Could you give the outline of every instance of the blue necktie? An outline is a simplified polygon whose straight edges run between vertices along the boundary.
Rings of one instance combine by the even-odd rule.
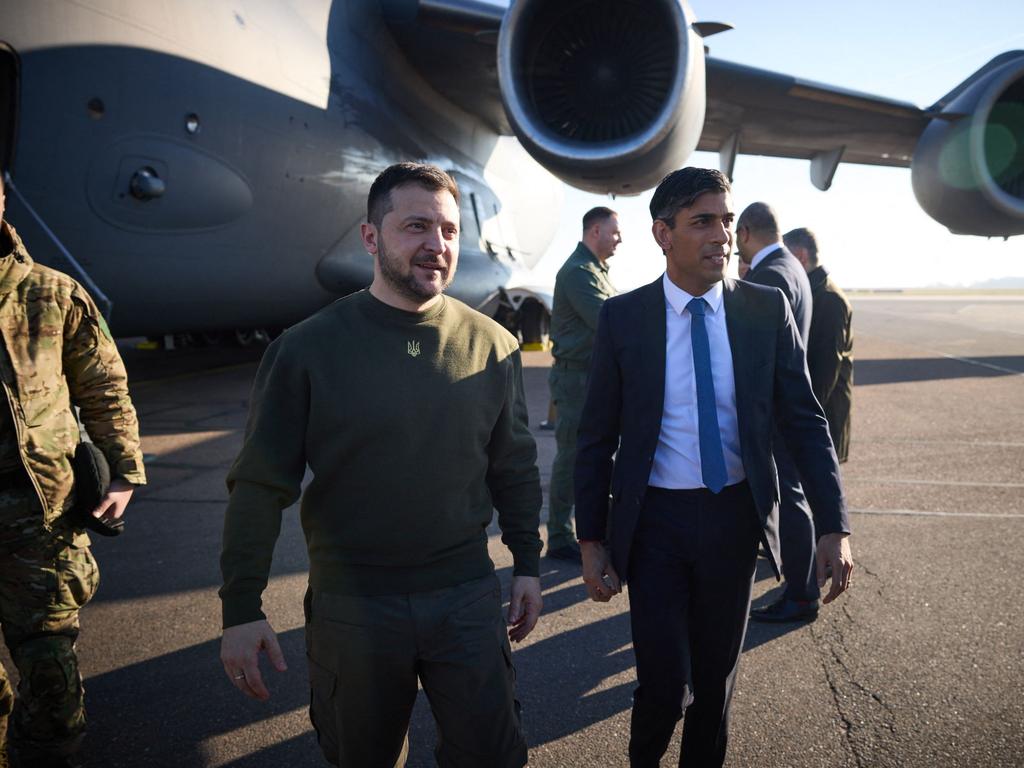
[[[697,297],[691,300],[687,306],[691,316],[691,339],[696,383],[698,414],[698,424],[702,479],[707,488],[718,494],[727,483],[727,474],[718,420],[710,356],[710,346],[705,321],[705,299]]]

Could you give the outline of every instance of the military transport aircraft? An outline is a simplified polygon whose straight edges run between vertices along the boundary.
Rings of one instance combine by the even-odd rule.
[[[729,26],[697,20],[685,0],[516,0],[508,8],[477,0],[158,0],[4,0],[0,6],[0,161],[8,172],[8,214],[38,258],[79,276],[101,300],[118,335],[288,326],[334,298],[368,284],[373,266],[357,239],[368,185],[383,166],[402,159],[426,159],[451,170],[463,190],[461,260],[452,293],[535,341],[543,333],[548,289],[531,286],[530,269],[542,255],[557,225],[562,182],[599,193],[639,194],[698,149],[719,152],[723,170],[731,173],[737,152],[809,159],[811,182],[826,190],[840,162],[910,167],[916,196],[927,213],[956,233],[1006,237],[1024,232],[1024,51],[1002,54],[928,108],[709,58],[703,39]]]

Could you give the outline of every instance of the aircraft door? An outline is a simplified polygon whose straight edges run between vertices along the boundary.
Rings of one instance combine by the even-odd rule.
[[[0,41],[0,171],[9,171],[13,158],[16,135],[17,120],[19,75],[18,74],[18,60],[12,49],[4,43]]]
[[[494,214],[487,215],[489,210],[499,208],[497,199],[487,185],[478,179],[457,171],[449,171],[459,186],[461,199],[460,210],[461,227],[460,246],[460,257],[454,287],[460,298],[475,307],[482,302],[493,292],[494,286],[503,284],[510,273],[507,252],[494,220]]]

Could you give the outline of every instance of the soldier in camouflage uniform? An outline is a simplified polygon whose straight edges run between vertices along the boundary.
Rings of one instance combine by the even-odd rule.
[[[550,335],[552,339],[554,361],[549,377],[551,398],[556,410],[555,430],[556,450],[549,486],[548,547],[546,556],[580,563],[581,558],[572,523],[574,503],[573,482],[578,427],[586,393],[587,376],[599,313],[605,300],[616,293],[609,279],[607,262],[621,241],[617,214],[607,207],[596,207],[584,214],[582,240],[556,275]]]
[[[0,767],[6,763],[8,741],[20,767],[75,765],[73,756],[84,734],[83,688],[74,647],[79,628],[78,611],[94,595],[100,577],[85,534],[68,523],[64,515],[74,504],[72,458],[81,434],[71,405],[78,406],[89,436],[110,461],[112,480],[109,491],[93,514],[106,519],[120,518],[135,486],[145,482],[135,412],[128,394],[125,370],[102,315],[83,288],[64,274],[34,263],[14,230],[3,219],[3,184],[0,176],[0,504],[0,623],[5,641],[19,673],[17,698],[4,668],[0,664]]]

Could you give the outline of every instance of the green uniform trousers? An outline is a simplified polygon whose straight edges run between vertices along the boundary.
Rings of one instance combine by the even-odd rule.
[[[73,547],[74,533],[51,533],[42,526],[42,509],[27,478],[0,485],[0,625],[8,649],[19,673],[16,697],[5,669],[0,663],[0,745],[7,734],[23,760],[30,761],[33,755],[52,756],[71,754],[79,747],[85,728],[84,691],[74,646],[79,630],[78,610],[94,595],[99,579],[98,568],[87,546]]]
[[[556,362],[549,375],[551,398],[556,407],[555,437],[556,441],[556,454],[552,467],[549,489],[549,504],[547,526],[549,551],[575,543],[576,539],[572,522],[574,503],[574,472],[576,457],[577,434],[586,393],[587,373],[586,369],[569,369]]]
[[[502,611],[499,580],[493,576],[430,592],[380,596],[339,595],[310,590],[306,596],[306,638],[311,690],[310,715],[323,753],[330,764],[346,768],[396,768],[405,765],[408,747],[407,732],[420,681],[437,724],[438,742],[434,755],[440,768],[521,768],[527,764],[527,748],[521,730],[509,641]]]

